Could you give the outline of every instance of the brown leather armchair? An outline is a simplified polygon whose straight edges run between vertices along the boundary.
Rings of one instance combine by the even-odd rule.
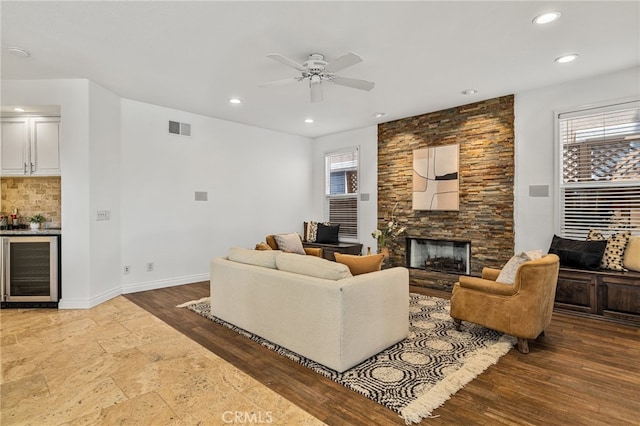
[[[323,253],[322,248],[317,248],[305,247],[304,250],[307,255],[311,255],[323,258]],[[274,237],[274,235],[268,235],[265,239],[266,243],[274,250],[279,250],[278,244],[277,243]]]
[[[529,353],[528,339],[534,339],[542,334],[551,321],[559,268],[559,257],[554,254],[549,254],[540,259],[524,262],[518,267],[513,285],[495,282],[501,270],[484,267],[481,278],[465,276],[461,276],[453,289],[450,314],[458,331],[463,320],[514,336],[518,339],[518,349],[523,353]]]

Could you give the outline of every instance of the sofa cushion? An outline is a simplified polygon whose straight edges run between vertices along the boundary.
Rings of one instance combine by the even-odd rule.
[[[548,252],[558,255],[561,266],[593,270],[598,269],[606,246],[606,241],[582,241],[567,239],[554,235],[551,245]]]
[[[303,247],[301,238],[299,234],[295,233],[291,233],[287,234],[282,234],[274,235],[274,238],[277,244],[279,250],[284,252],[300,254],[304,255],[306,254]]]
[[[526,252],[522,252],[513,256],[505,265],[496,279],[496,282],[513,285],[515,281],[515,276],[519,266],[525,262],[532,260],[532,259]]]
[[[322,223],[318,223],[317,232],[317,236],[315,242],[320,243],[327,243],[332,244],[340,242],[338,236],[339,234],[339,225],[326,225]]]
[[[352,275],[358,275],[377,271],[381,270],[384,259],[384,254],[378,254],[363,256],[344,254],[336,252],[334,254],[336,262],[347,265]]]
[[[275,250],[264,250],[266,251],[254,250],[237,247],[230,248],[227,256],[229,260],[236,262],[258,266],[274,269],[276,269],[276,256],[282,252]]]
[[[277,268],[280,270],[329,280],[338,280],[352,276],[349,268],[345,265],[314,256],[299,256],[295,254],[287,253],[279,253],[275,259]]]
[[[625,249],[629,239],[630,235],[629,231],[614,234],[607,238],[601,233],[595,230],[590,230],[586,240],[591,241],[606,241],[606,247],[600,263],[600,268],[619,271],[624,271],[623,260]]]
[[[640,236],[631,236],[627,244],[624,255],[623,260],[623,266],[627,269],[634,271],[640,272]]]

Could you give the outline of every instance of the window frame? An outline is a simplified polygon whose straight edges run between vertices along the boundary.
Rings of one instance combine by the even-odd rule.
[[[331,199],[341,200],[354,199],[356,211],[355,214],[355,233],[350,232],[345,233],[341,227],[339,235],[340,241],[357,241],[359,236],[360,210],[360,198],[361,178],[360,168],[361,164],[360,157],[360,146],[357,145],[324,152],[324,214],[324,220],[330,222],[330,205]],[[330,172],[330,157],[343,154],[351,154],[355,152],[356,162],[356,171],[357,187],[356,191],[351,193],[347,192],[343,194],[330,194],[331,179]]]
[[[564,139],[561,133],[561,121],[566,118],[577,118],[584,117],[593,112],[599,112],[603,114],[627,109],[625,106],[633,103],[640,104],[640,97],[632,97],[557,110],[554,111],[554,170],[555,192],[554,227],[556,235],[567,238],[582,239],[586,238],[588,230],[584,231],[584,236],[579,230],[574,228],[573,232],[566,232],[565,219],[565,190],[573,189],[586,191],[599,188],[606,189],[612,191],[618,188],[640,190],[640,179],[621,181],[608,180],[576,182],[564,182],[563,169],[563,146]],[[600,226],[591,227],[605,233],[611,233],[629,231],[634,235],[640,234],[640,227],[620,229]]]

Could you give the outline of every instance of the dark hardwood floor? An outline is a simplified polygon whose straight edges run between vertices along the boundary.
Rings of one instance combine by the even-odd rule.
[[[599,320],[587,319],[555,312],[552,322],[543,336],[530,343],[530,354],[524,355],[514,349],[457,393],[433,413],[437,418],[423,420],[422,424],[439,425],[501,424],[526,425],[640,425],[640,329]],[[207,296],[209,292],[208,282],[198,283],[124,295],[129,299],[246,373],[329,425],[403,425],[404,421],[395,413],[249,340],[186,309],[176,308],[177,304]],[[419,288],[410,288],[413,292],[448,297],[444,294]]]

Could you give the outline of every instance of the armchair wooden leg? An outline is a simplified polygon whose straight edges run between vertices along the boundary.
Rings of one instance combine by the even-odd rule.
[[[461,325],[462,320],[454,318],[454,325],[456,330],[459,331],[460,331]]]
[[[518,349],[521,353],[526,354],[530,353],[529,352],[528,341],[529,340],[521,338],[517,338],[517,343]]]

